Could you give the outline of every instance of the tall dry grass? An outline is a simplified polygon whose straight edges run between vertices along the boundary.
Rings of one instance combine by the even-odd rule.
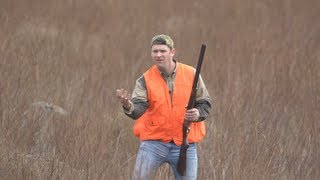
[[[152,64],[149,57],[149,42],[152,36],[159,33],[168,33],[174,38],[178,52],[176,60],[195,66],[201,42],[206,42],[207,48],[202,75],[213,100],[213,108],[211,116],[206,120],[208,134],[199,149],[199,179],[318,179],[320,163],[320,126],[319,122],[320,114],[320,27],[318,21],[320,14],[320,3],[316,0],[302,1],[294,0],[272,1],[262,0],[226,1],[220,0],[208,1],[133,1],[71,0],[33,1],[1,0],[0,8],[0,179],[129,179],[134,163],[139,142],[132,134],[131,129],[134,122],[124,115],[119,104],[114,96],[116,88],[122,87],[132,90],[136,79]],[[39,101],[51,102],[68,110],[69,116],[45,111],[30,104]],[[165,164],[158,172],[157,179],[174,179],[169,166]]]

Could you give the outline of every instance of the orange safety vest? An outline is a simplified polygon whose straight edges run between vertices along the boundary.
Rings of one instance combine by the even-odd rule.
[[[186,109],[190,96],[194,75],[194,69],[190,66],[178,63],[177,64],[176,74],[173,93],[171,101],[171,99],[167,85],[160,73],[155,65],[150,68],[144,75],[148,96],[149,106],[144,114],[138,119],[136,121],[133,128],[134,135],[142,140],[158,140],[166,142],[174,141],[176,145],[180,146],[182,143],[182,127],[184,120]],[[193,123],[190,124],[190,131],[188,134],[188,139],[189,143],[192,143],[201,141],[205,135],[205,126],[203,121],[199,122]]]

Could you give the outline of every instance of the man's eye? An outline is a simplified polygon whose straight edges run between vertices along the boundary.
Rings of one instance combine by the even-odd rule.
[[[154,50],[153,53],[159,53],[157,52],[164,53],[168,51],[165,50]]]

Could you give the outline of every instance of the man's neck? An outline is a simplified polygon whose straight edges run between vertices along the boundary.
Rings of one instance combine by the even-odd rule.
[[[160,69],[160,71],[168,76],[172,75],[174,73],[176,66],[176,61],[174,60],[172,60],[168,68],[168,69],[161,71]]]

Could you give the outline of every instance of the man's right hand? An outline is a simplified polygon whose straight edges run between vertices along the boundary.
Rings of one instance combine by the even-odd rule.
[[[122,87],[121,89],[117,89],[116,91],[116,95],[119,100],[122,104],[123,106],[126,110],[130,110],[131,106],[130,100],[131,98],[131,94],[127,92],[129,91],[123,89]]]

